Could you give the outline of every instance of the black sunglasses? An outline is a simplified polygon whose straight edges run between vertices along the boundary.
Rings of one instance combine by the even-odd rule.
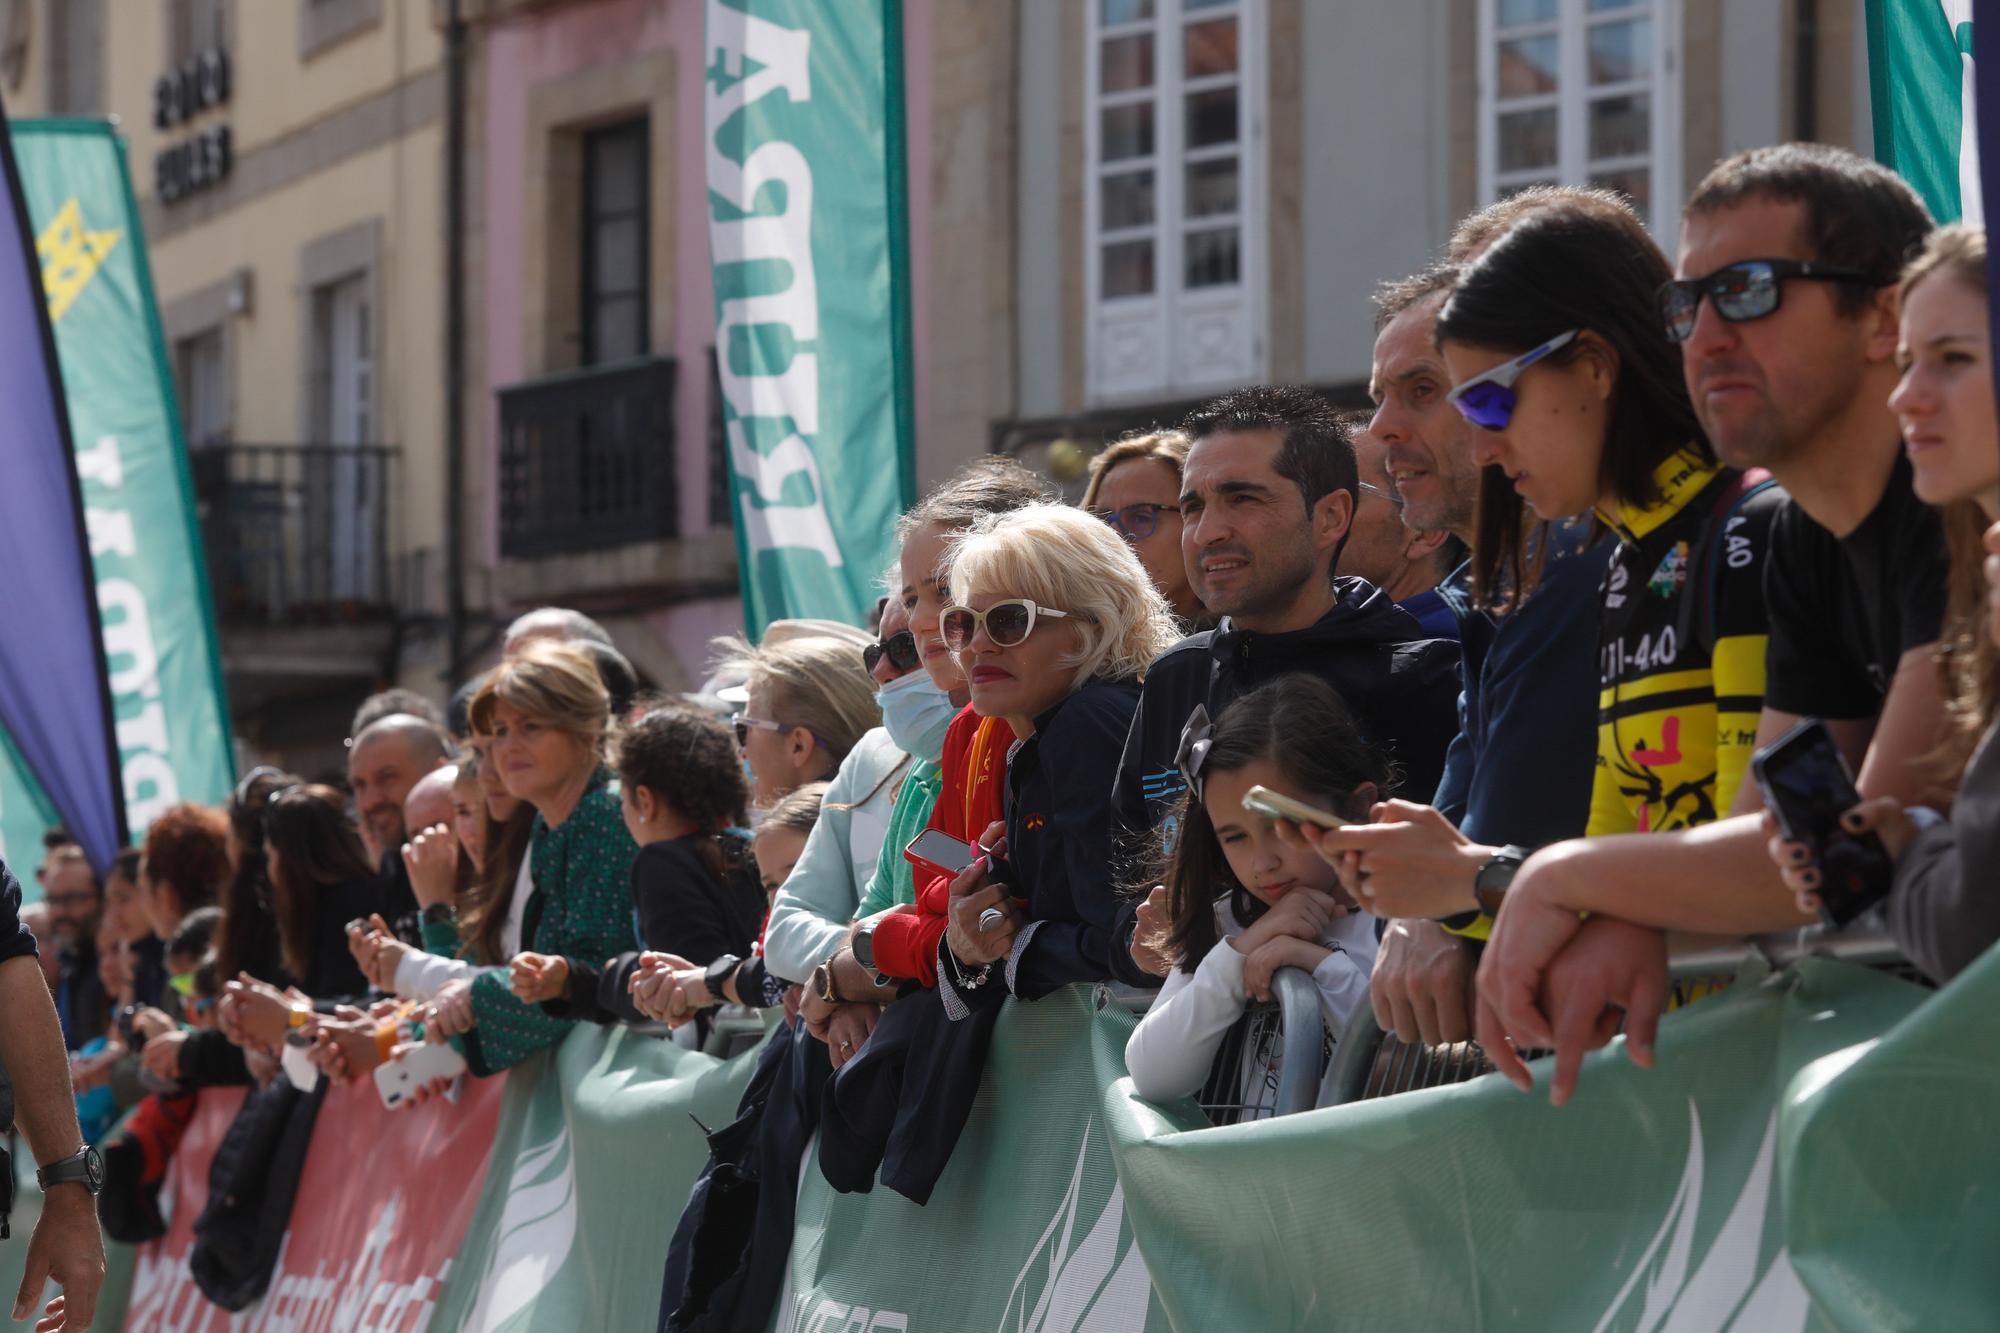
[[[919,661],[918,651],[912,631],[906,629],[884,640],[864,646],[863,653],[866,669],[872,673],[885,654],[897,670],[905,672],[915,669]]]
[[[1752,259],[1729,264],[1702,277],[1668,282],[1658,290],[1659,312],[1668,337],[1676,343],[1684,342],[1693,335],[1701,297],[1707,294],[1717,314],[1729,322],[1748,322],[1767,317],[1780,307],[1784,280],[1801,279],[1856,283],[1879,287],[1890,281],[1855,269],[1787,259]]]

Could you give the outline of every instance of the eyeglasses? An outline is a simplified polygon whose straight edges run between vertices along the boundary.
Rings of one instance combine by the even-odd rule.
[[[1447,398],[1468,421],[1490,431],[1506,430],[1519,399],[1514,387],[1525,370],[1578,337],[1581,330],[1571,329],[1453,388]]]
[[[1115,510],[1100,511],[1097,515],[1129,541],[1144,540],[1154,535],[1158,528],[1160,513],[1165,512],[1182,513],[1179,505],[1144,502],[1124,506]]]
[[[1403,507],[1403,501],[1393,490],[1374,485],[1366,482],[1358,482],[1358,486],[1360,490],[1368,492],[1384,499],[1400,511]]]
[[[998,602],[981,612],[962,605],[949,607],[942,613],[940,624],[942,638],[951,652],[962,652],[982,628],[995,646],[1003,648],[1018,646],[1032,634],[1039,618],[1062,619],[1072,618],[1072,613],[1040,606],[1030,599],[1009,599]]]
[[[918,650],[912,632],[906,629],[885,640],[867,645],[863,650],[864,664],[871,674],[885,655],[897,670],[907,672],[915,669],[919,661]]]
[[[753,729],[782,733],[790,729],[781,723],[757,718],[741,713],[732,714],[731,723],[739,749],[747,747],[750,731]]]
[[[1659,312],[1668,337],[1675,342],[1685,342],[1694,332],[1701,297],[1706,293],[1718,315],[1728,322],[1749,322],[1774,314],[1781,304],[1783,281],[1792,278],[1865,284],[1871,286],[1887,285],[1885,280],[1858,270],[1787,259],[1752,259],[1730,264],[1699,278],[1667,282],[1658,291]]]

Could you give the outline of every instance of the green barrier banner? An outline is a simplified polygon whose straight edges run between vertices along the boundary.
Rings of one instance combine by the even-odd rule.
[[[1536,1066],[1541,1095],[1524,1096],[1496,1077],[1238,1127],[1195,1131],[1131,1096],[1129,1081],[1113,1085],[1105,1098],[1122,1182],[1138,1239],[1175,1327],[1572,1329],[1642,1333],[1678,1329],[1771,1333],[1841,1326],[1816,1310],[1792,1263],[1781,1182],[1816,1169],[1782,1155],[1793,1078],[1826,1057],[1848,1058],[1921,1005],[1927,993],[1912,984],[1841,964],[1813,961],[1760,985],[1752,979],[1666,1018],[1651,1072],[1629,1065],[1619,1043],[1588,1060],[1576,1099],[1559,1111],[1546,1103],[1549,1061]],[[1846,1196],[1826,1206],[1845,1209],[1869,1205]]]
[[[1007,1330],[1011,1333],[1158,1333],[1168,1327],[1126,1215],[1125,1193],[1114,1165],[1107,1119],[1099,1110],[1106,1085],[1124,1074],[1123,1050],[1133,1019],[1115,1006],[1096,1013],[1094,990],[1074,986],[1035,1003],[1007,1003],[999,1020],[980,1096],[928,1204],[920,1207],[881,1186],[866,1194],[837,1194],[812,1162],[803,1174],[787,1289],[775,1319],[778,1333],[917,1333],[921,1330]],[[1251,1306],[1199,1327],[1213,1330],[1263,1328]],[[1197,1243],[1203,1238],[1202,1212],[1195,1210],[1175,1223]]]
[[[0,731],[0,860],[13,870],[22,887],[24,902],[37,902],[44,894],[35,873],[42,861],[41,834],[61,822],[59,815],[8,735]]]
[[[129,828],[136,841],[157,814],[179,801],[219,804],[234,782],[230,725],[191,482],[138,211],[131,190],[123,145],[108,121],[15,121],[13,145],[36,238],[75,446],[102,621]],[[48,806],[9,749],[0,774],[0,824],[11,863],[29,867],[40,846],[29,838],[29,820],[48,826]]]
[[[894,0],[707,0],[705,118],[718,371],[731,469],[746,624],[754,639],[776,617],[821,616],[857,623],[876,599],[878,578],[894,556],[894,517],[915,498],[902,95],[901,4]]]
[[[510,1070],[481,1198],[429,1328],[490,1333],[552,1329],[653,1329],[658,1323],[662,1278],[669,1242],[709,1151],[699,1124],[718,1129],[731,1121],[757,1058],[754,1050],[724,1062],[621,1027],[581,1024],[555,1049]]]
[[[1910,181],[1940,223],[1960,219],[1982,222],[1981,198],[1974,96],[1973,25],[1974,0],[1867,0],[1867,38],[1875,157]]]

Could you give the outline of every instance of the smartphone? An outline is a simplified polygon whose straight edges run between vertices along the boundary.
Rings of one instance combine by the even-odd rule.
[[[905,846],[904,855],[914,866],[949,880],[954,878],[982,854],[979,849],[935,829],[927,829],[916,836]]]
[[[1348,822],[1340,817],[1259,785],[1253,785],[1243,796],[1242,805],[1245,810],[1273,820],[1287,820],[1303,824],[1314,824],[1327,829],[1344,828]]]
[[[1805,844],[1812,850],[1822,880],[1818,891],[1823,922],[1834,929],[1844,926],[1889,894],[1894,864],[1881,840],[1872,832],[1856,835],[1842,828],[1839,818],[1862,800],[1845,761],[1824,722],[1809,718],[1751,757],[1751,770],[1778,825],[1787,839]]]

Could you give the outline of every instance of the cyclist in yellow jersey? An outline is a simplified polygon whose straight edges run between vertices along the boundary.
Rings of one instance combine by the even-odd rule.
[[[1785,495],[1761,477],[1719,467],[1690,447],[1665,460],[1654,472],[1660,498],[1649,506],[1621,504],[1599,516],[1618,538],[1601,596],[1599,735],[1596,775],[1586,836],[1679,829],[1710,823],[1728,813],[1755,742],[1763,693],[1766,626],[1761,571],[1770,524]]]

